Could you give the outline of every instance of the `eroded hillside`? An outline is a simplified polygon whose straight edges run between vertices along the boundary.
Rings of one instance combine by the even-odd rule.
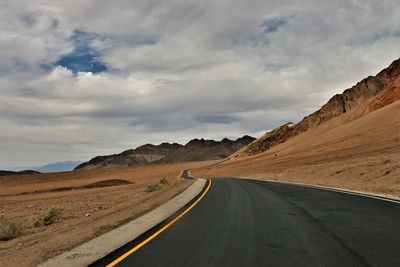
[[[342,94],[338,94],[332,97],[328,102],[315,112],[307,116],[302,120],[296,124],[285,124],[265,134],[247,146],[232,155],[231,158],[244,157],[259,154],[297,135],[350,111],[356,108],[361,110],[354,113],[351,118],[354,119],[392,103],[400,98],[399,88],[400,80],[400,59],[397,59],[387,68],[378,73],[376,76],[369,76],[350,88],[345,90]],[[366,102],[369,105],[365,106]]]

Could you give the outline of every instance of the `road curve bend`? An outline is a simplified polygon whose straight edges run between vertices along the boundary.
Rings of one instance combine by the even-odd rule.
[[[212,185],[207,193],[190,211],[155,238],[119,262],[117,266],[230,266],[386,266],[400,266],[400,203],[296,185],[235,178],[212,179]],[[93,266],[107,266],[140,243],[140,239],[132,242],[94,263]]]

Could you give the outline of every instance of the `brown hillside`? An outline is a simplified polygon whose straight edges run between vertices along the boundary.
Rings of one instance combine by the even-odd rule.
[[[265,134],[251,143],[241,150],[237,151],[237,152],[230,156],[230,158],[240,157],[244,153],[249,156],[257,154],[261,151],[265,151],[278,144],[283,142],[289,138],[294,134],[294,123],[289,122]]]
[[[208,177],[231,176],[242,176],[269,179],[283,180],[296,182],[329,186],[388,195],[400,197],[400,101],[398,101],[360,117],[358,108],[311,129],[273,147],[264,153],[252,156],[233,159],[214,166],[201,168],[194,171],[194,175]]]
[[[400,58],[392,63],[389,67],[381,71],[375,76],[369,76],[351,88],[346,90],[342,94],[338,94],[333,97],[317,111],[307,116],[301,121],[291,127],[286,127],[286,124],[275,129],[267,133],[247,146],[232,155],[231,158],[243,157],[261,153],[297,135],[350,111],[363,105],[368,102],[370,105],[364,106],[363,110],[349,117],[355,119],[359,117],[393,102],[399,98]],[[378,95],[380,96],[372,102],[369,102],[371,98]]]

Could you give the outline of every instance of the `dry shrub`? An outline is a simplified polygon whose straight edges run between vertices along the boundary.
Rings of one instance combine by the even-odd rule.
[[[169,182],[167,178],[165,177],[163,177],[161,178],[159,183],[163,185],[169,185]]]
[[[16,237],[20,232],[20,226],[15,220],[8,218],[4,216],[0,216],[0,240],[3,241],[12,239]]]
[[[54,223],[58,221],[62,218],[63,209],[57,207],[53,207],[44,213],[40,214],[36,219],[34,223],[34,226],[37,227],[49,225]]]
[[[151,192],[161,189],[161,187],[159,183],[154,183],[147,185],[147,187],[145,188],[145,192]]]

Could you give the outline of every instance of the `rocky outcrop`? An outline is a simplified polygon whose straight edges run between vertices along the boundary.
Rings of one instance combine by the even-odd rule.
[[[368,108],[364,110],[364,114],[382,107],[395,101],[400,99],[399,87],[400,73],[400,58],[392,63],[389,67],[381,71],[375,76],[369,76],[350,88],[345,90],[342,94],[338,94],[332,97],[328,102],[315,112],[305,117],[301,121],[294,125],[285,124],[265,134],[261,137],[232,155],[231,158],[254,155],[261,153],[280,143],[284,142],[288,139],[341,115],[363,104],[368,104]]]
[[[397,73],[398,77],[393,77],[390,82],[386,85],[384,90],[374,97],[368,101],[367,105],[366,106],[363,111],[363,115],[364,114],[374,111],[390,104],[396,101],[400,101],[400,73]],[[400,70],[400,67],[399,65],[398,70]]]
[[[324,105],[320,109],[313,113],[307,116],[301,121],[295,125],[294,133],[297,134],[306,131],[310,128],[314,127],[323,123],[329,120],[349,111],[355,107],[365,102],[372,97],[376,95],[383,90],[388,81],[387,79],[382,78],[378,76],[369,76],[369,77],[356,84],[356,85],[349,89],[345,90],[342,94],[338,94],[334,96]]]
[[[89,169],[109,167],[124,167],[151,164],[164,163],[171,163],[195,161],[206,160],[221,159],[225,158],[255,140],[255,138],[249,136],[245,136],[236,140],[231,140],[226,138],[221,141],[208,140],[202,139],[194,139],[183,145],[175,143],[163,143],[159,145],[146,144],[135,149],[131,149],[118,154],[103,156],[98,156],[85,163],[81,164],[74,169]]]
[[[244,148],[231,155],[231,158],[240,157],[245,155],[249,156],[257,154],[267,150],[273,146],[283,142],[293,135],[294,131],[293,123],[289,122],[271,131],[266,133],[262,136],[251,143]]]
[[[383,78],[388,80],[390,81],[394,79],[400,75],[400,58],[391,63],[389,67],[383,70],[377,74],[377,77]]]

